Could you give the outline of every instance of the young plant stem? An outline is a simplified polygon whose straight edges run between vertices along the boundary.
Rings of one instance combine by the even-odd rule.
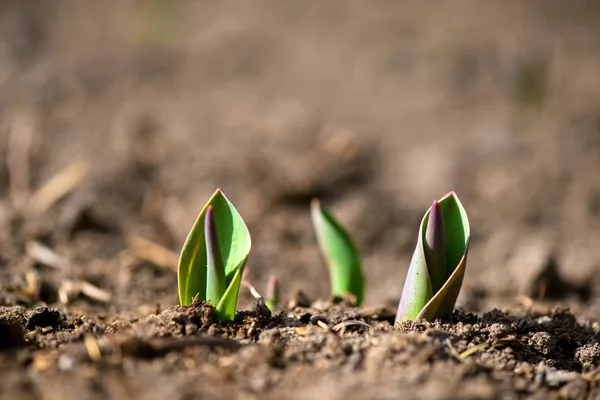
[[[279,302],[279,288],[278,281],[276,275],[273,274],[269,276],[267,287],[266,296],[266,305],[272,312]]]
[[[212,305],[217,306],[226,290],[227,285],[224,268],[222,260],[214,218],[212,206],[209,206],[206,212],[204,229],[206,245],[207,265],[207,279],[206,298]]]
[[[363,300],[365,281],[362,269],[362,263],[357,249],[350,236],[346,231],[325,208],[321,206],[319,200],[313,199],[311,206],[311,212],[314,226],[318,242],[322,253],[328,265],[331,283],[331,293],[335,296],[343,297],[349,294],[355,297],[357,306],[361,305]]]
[[[446,251],[445,225],[443,216],[438,202],[434,201],[431,207],[426,227],[424,246],[424,253],[431,281],[432,289],[433,294],[437,293],[446,281],[452,271],[448,271]]]

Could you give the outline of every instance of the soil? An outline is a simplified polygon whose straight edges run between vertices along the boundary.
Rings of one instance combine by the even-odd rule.
[[[600,164],[600,6],[590,1],[462,2],[264,1],[260,2],[19,1],[0,4],[0,399],[146,398],[151,399],[595,399],[600,398],[600,186],[597,176]],[[234,323],[218,324],[210,304],[177,305],[176,256],[199,210],[218,186],[227,193],[249,226],[253,245]],[[464,285],[454,314],[436,321],[393,323],[422,212],[451,189],[458,193],[469,215],[473,233]],[[365,305],[356,308],[350,299],[330,299],[328,277],[312,231],[308,204],[318,196],[351,232],[363,256],[367,283]],[[273,313],[249,294],[248,283],[263,292],[270,273],[279,277],[282,303]]]

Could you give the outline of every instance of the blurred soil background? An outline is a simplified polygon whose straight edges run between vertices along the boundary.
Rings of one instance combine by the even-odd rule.
[[[363,255],[367,284],[365,307],[396,307],[414,246],[420,219],[433,200],[454,189],[469,213],[473,235],[466,276],[457,307],[480,315],[496,308],[510,312],[525,307],[569,307],[579,323],[597,327],[600,306],[600,3],[588,1],[324,1],[63,1],[3,0],[0,6],[0,305],[27,315],[43,302],[67,315],[110,322],[143,318],[177,304],[176,261],[180,248],[200,209],[218,186],[228,194],[248,224],[254,244],[245,277],[261,292],[270,273],[279,276],[284,303],[296,299],[300,290],[311,300],[328,299],[329,277],[317,249],[309,213],[310,198],[319,197],[350,231]],[[33,398],[68,398],[62,390],[44,392],[50,380],[30,376],[34,367],[21,361],[10,379],[14,392],[26,399],[29,385],[37,388]],[[334,398],[335,381],[324,380],[313,398]],[[243,388],[222,397],[268,398]],[[239,309],[253,309],[253,298],[242,288]],[[578,373],[597,365],[599,358],[574,368]],[[149,368],[137,382],[159,378]],[[94,397],[94,387],[74,398]],[[108,390],[115,399],[127,391]],[[71,340],[82,345],[81,335]]]

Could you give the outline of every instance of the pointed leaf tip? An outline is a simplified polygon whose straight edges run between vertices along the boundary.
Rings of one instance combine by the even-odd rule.
[[[313,223],[319,246],[329,268],[331,284],[331,291],[333,295],[342,297],[349,293],[355,297],[358,305],[362,303],[364,292],[364,276],[362,270],[362,265],[359,253],[350,236],[334,217],[321,205],[318,199],[313,199],[311,203],[311,211]]]
[[[467,256],[470,239],[470,228],[467,215],[456,193],[452,191],[433,204],[423,218],[419,232],[418,241],[407,275],[398,310],[396,321],[411,320],[424,318],[430,320],[447,315],[452,311],[459,294],[466,267]],[[443,218],[443,222],[445,237],[446,274],[441,287],[436,291],[431,289],[435,280],[434,276],[438,270],[428,265],[432,262],[426,259],[426,254],[432,250],[429,245],[428,237],[435,242],[436,235],[428,232],[429,224],[435,225],[437,210]],[[437,228],[433,230],[437,233]]]
[[[444,200],[446,200],[450,198],[456,198],[457,196],[455,192],[453,191],[449,191],[442,197],[438,200],[436,201],[439,203],[444,202]]]
[[[219,188],[214,193],[201,211],[187,238],[180,255],[178,270],[178,281],[180,304],[185,305],[191,304],[196,296],[199,300],[208,301],[216,305],[218,318],[223,321],[232,321],[235,315],[236,305],[242,275],[251,245],[251,238],[245,223],[232,203]],[[208,296],[207,289],[213,287],[221,294],[215,301],[216,295]],[[224,290],[220,282],[225,282]]]
[[[313,211],[313,212],[321,206],[320,201],[318,198],[313,198],[311,201],[311,208]]]
[[[276,289],[278,280],[277,281],[277,276],[273,274],[271,274],[268,279],[268,285],[269,289]]]

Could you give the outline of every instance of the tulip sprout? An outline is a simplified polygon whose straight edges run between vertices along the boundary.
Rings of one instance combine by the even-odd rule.
[[[417,244],[407,275],[395,322],[407,320],[416,320],[425,319],[430,321],[438,317],[442,317],[452,312],[461,288],[465,270],[470,237],[470,229],[467,215],[455,192],[451,192],[438,201],[434,201],[431,207],[424,216],[420,226]]]
[[[273,312],[278,305],[279,301],[279,286],[277,276],[273,274],[269,276],[267,286],[265,299],[265,303],[268,308]]]
[[[251,245],[251,239],[247,228],[243,220],[233,205],[219,188],[214,194],[203,208],[189,234],[181,252],[178,267],[178,284],[180,305],[189,305],[196,299],[210,302],[216,309],[217,318],[225,323],[234,319],[238,294],[244,269]]]
[[[359,253],[350,236],[332,216],[329,212],[322,207],[319,201],[316,198],[312,203],[311,211],[313,223],[320,248],[329,268],[331,283],[331,291],[334,296],[343,296],[350,294],[354,296],[356,300],[356,305],[360,306],[363,300],[365,283]]]

